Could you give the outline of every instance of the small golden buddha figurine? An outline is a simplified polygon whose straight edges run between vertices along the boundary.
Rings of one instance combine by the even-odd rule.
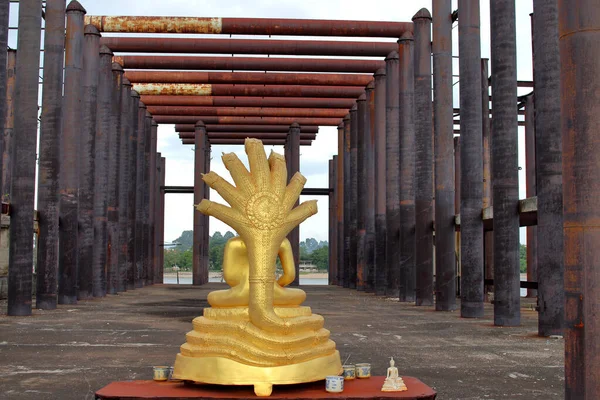
[[[393,357],[391,357],[390,362],[390,366],[387,370],[387,375],[383,385],[381,391],[385,392],[404,391],[408,390],[402,378],[399,376],[397,368],[395,367],[395,363]]]
[[[245,147],[249,160],[250,172],[234,153],[223,155],[223,160],[234,181],[235,187],[213,172],[204,175],[203,180],[229,203],[229,207],[205,199],[196,207],[200,212],[220,219],[238,232],[239,237],[230,239],[224,251],[224,278],[230,289],[210,293],[207,299],[212,308],[205,308],[203,316],[193,319],[193,330],[186,335],[186,343],[182,345],[174,365],[173,378],[195,382],[228,385],[253,385],[257,396],[270,396],[273,384],[291,384],[323,380],[326,376],[340,375],[342,368],[339,354],[328,330],[323,328],[324,318],[313,313],[309,307],[301,306],[306,296],[302,290],[284,287],[295,279],[295,269],[290,242],[286,238],[287,234],[300,223],[317,212],[316,201],[309,201],[294,207],[307,180],[297,172],[287,185],[287,171],[284,157],[272,152],[267,160],[262,141],[246,138]],[[275,280],[276,259],[279,255],[284,272],[281,278]]]

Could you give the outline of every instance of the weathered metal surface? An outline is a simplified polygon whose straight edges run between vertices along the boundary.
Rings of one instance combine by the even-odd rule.
[[[144,127],[144,136],[142,162],[142,171],[143,177],[141,189],[142,197],[142,204],[141,208],[142,212],[142,234],[143,238],[142,249],[142,274],[141,278],[146,286],[151,284],[150,277],[151,277],[150,266],[150,244],[150,238],[149,215],[150,210],[149,205],[149,198],[150,194],[149,181],[150,153],[151,145],[152,127],[153,119],[151,114],[147,111],[146,112]]]
[[[95,142],[97,122],[97,104],[98,80],[100,56],[98,51],[100,35],[95,27],[89,25],[84,28],[82,96],[80,135],[79,160],[79,243],[78,299],[93,299],[93,255],[96,244],[94,237],[94,205],[95,183]],[[47,57],[47,49],[44,56]]]
[[[456,309],[456,263],[454,218],[455,214],[455,191],[459,186],[455,187],[454,166],[453,120],[452,63],[452,13],[451,0],[433,0],[432,5],[433,16],[432,31],[433,74],[434,138],[434,171],[435,193],[434,217],[435,225],[435,307],[436,311],[452,311]]]
[[[289,145],[290,160],[288,174],[288,179],[292,178],[296,172],[300,172],[300,125],[297,123],[291,123],[288,137]],[[300,259],[300,250],[299,246],[300,238],[300,233],[299,226],[297,226],[288,234],[288,239],[290,240],[294,258],[295,272],[296,272],[294,281],[289,286],[299,286],[300,271],[299,267]],[[294,207],[298,206],[299,202],[298,200],[294,205]]]
[[[237,139],[219,138],[209,140],[211,145],[242,145],[245,143],[245,139]],[[262,141],[264,145],[286,145],[286,139],[263,139]],[[312,140],[300,140],[300,146],[308,146],[312,145]],[[182,139],[182,144],[187,145],[191,144],[195,144],[194,139]]]
[[[356,98],[362,93],[363,88],[355,86],[313,86],[283,85],[213,84],[208,85],[182,84],[177,83],[173,84],[156,83],[152,84],[142,83],[137,83],[132,86],[140,95],[181,95],[185,96],[189,95],[204,96],[254,96],[277,97],[299,97]]]
[[[366,143],[368,134],[367,129],[367,112],[368,112],[365,93],[357,99],[357,126],[356,163],[356,171],[357,203],[354,203],[356,212],[356,289],[360,291],[364,291],[367,277],[366,262],[366,218],[367,198],[366,193],[369,189],[367,186],[367,145]]]
[[[244,97],[222,96],[218,97],[214,96],[178,96],[158,95],[152,96],[144,95],[141,100],[148,106],[196,106],[209,107],[213,106],[224,107],[270,107],[293,108],[351,108],[354,102],[354,99],[344,98],[301,98],[279,97]]]
[[[4,72],[4,67],[7,66],[7,73],[9,71],[8,64],[8,53],[10,52],[3,50],[8,48],[8,35],[10,4],[8,0],[0,1],[0,49],[3,49],[0,52],[0,97],[4,100],[0,102],[0,129],[4,129],[7,113],[7,102],[5,99],[5,95],[7,92],[7,80],[8,74]],[[4,153],[3,144],[4,146],[4,141],[0,137],[0,165],[2,165],[2,157]],[[0,177],[0,188],[3,188],[3,183],[4,173]],[[7,192],[2,192],[3,194]]]
[[[351,265],[350,250],[350,233],[351,229],[350,220],[350,216],[351,208],[350,204],[351,194],[350,162],[351,154],[350,148],[351,126],[351,118],[349,113],[343,120],[344,127],[343,136],[343,141],[342,145],[343,149],[343,186],[344,190],[343,219],[343,240],[344,262],[342,268],[343,270],[341,274],[341,285],[345,288],[349,288],[350,282],[350,269]]]
[[[357,36],[380,37],[399,37],[403,32],[412,30],[411,22],[355,21],[332,20],[294,19],[240,18],[232,18],[164,17],[112,16],[89,16],[87,20],[94,25],[102,32],[147,33],[182,33],[225,34],[276,35],[325,36]]]
[[[304,40],[277,40],[255,39],[211,39],[205,38],[201,40],[185,38],[170,38],[116,37],[105,37],[101,41],[115,52],[167,53],[218,54],[250,54],[334,56],[372,57],[384,56],[397,47],[393,42],[375,42]]]
[[[121,130],[121,113],[123,70],[119,64],[112,62],[111,98],[110,121],[110,129],[107,142],[108,150],[107,228],[107,275],[107,294],[117,294],[119,288],[120,272],[121,265],[119,263],[120,244],[119,239],[119,188],[120,152]]]
[[[481,66],[482,116],[482,135],[483,157],[483,209],[492,205],[491,155],[490,151],[491,137],[490,106],[488,63],[489,59],[481,59]],[[494,276],[493,243],[493,232],[484,232],[484,273],[485,279],[493,280]],[[484,300],[488,300],[488,293],[493,293],[493,286],[489,285],[484,285]]]
[[[13,151],[15,163],[12,172],[11,212],[7,312],[9,316],[20,316],[31,315],[33,248],[33,225],[31,219],[34,209],[36,146],[37,126],[37,111],[40,47],[41,21],[40,17],[42,9],[41,0],[24,0],[20,2],[18,22],[19,30],[17,44],[20,52],[16,66],[15,129],[15,142]]]
[[[349,209],[349,259],[350,257],[349,270],[348,287],[352,289],[356,289],[358,284],[358,214],[358,147],[359,125],[358,108],[356,104],[350,111],[350,164],[349,179],[350,191],[348,199]]]
[[[93,293],[94,297],[101,297],[106,295],[107,283],[106,278],[108,250],[107,237],[107,207],[108,185],[108,138],[110,134],[111,127],[112,71],[112,52],[105,46],[101,46],[99,51],[100,55],[97,100],[97,121],[95,143],[95,159],[94,226],[96,247],[93,254]]]
[[[386,179],[386,230],[387,234],[386,245],[386,257],[388,269],[386,295],[395,297],[399,294],[400,264],[400,159],[400,121],[399,67],[400,63],[398,52],[391,52],[386,59],[386,168],[387,172]]]
[[[124,74],[131,82],[138,83],[183,83],[206,84],[243,84],[294,85],[339,86],[355,86],[364,87],[372,79],[370,74],[297,73],[248,72],[222,72],[216,71],[212,72],[192,71],[160,71],[130,70]]]
[[[149,183],[148,183],[149,199],[149,269],[150,275],[148,279],[150,284],[154,284],[157,272],[156,253],[156,244],[155,240],[156,234],[156,223],[155,218],[156,208],[156,190],[157,168],[156,162],[157,144],[158,124],[152,120],[151,137],[149,159]]]
[[[180,116],[171,116],[155,115],[154,118],[157,123],[176,124],[188,124],[195,120],[201,120],[208,124],[241,125],[276,125],[291,124],[295,122],[301,125],[320,126],[338,126],[340,118],[314,118],[292,117],[251,117],[207,116],[192,116],[188,115]]]
[[[587,0],[571,1],[558,0],[558,31],[560,55],[560,67],[562,151],[564,240],[565,350],[565,398],[590,400],[600,398],[600,348],[598,340],[600,329],[600,277],[599,273],[600,249],[600,179],[597,172],[600,161],[600,145],[598,133],[600,129],[600,82],[597,78],[600,74],[600,51],[598,44],[600,37],[600,10],[596,2]],[[546,218],[551,215],[549,203],[553,197],[558,203],[557,186],[551,186],[550,182],[556,182],[557,174],[551,175],[552,170],[557,172],[554,155],[560,141],[551,135],[548,141],[537,147],[537,154],[544,162],[538,164],[538,193],[547,195],[545,207]],[[545,71],[536,70],[536,79],[543,79],[544,95],[553,94],[558,82],[547,82],[554,75],[555,55],[550,53],[554,47],[554,36],[545,45],[535,42],[535,61],[551,63]],[[545,257],[540,260],[539,276],[547,271],[551,276],[540,282],[548,285],[545,289],[539,288],[540,295],[547,303],[555,281],[560,275],[557,262],[552,269],[541,269],[542,262],[546,261]],[[547,26],[541,26],[543,22],[535,18],[534,29],[547,29],[547,34],[553,36],[556,12],[552,3],[545,10],[533,9],[547,19]],[[558,330],[560,311],[555,304],[543,304],[555,308],[544,317],[544,331]],[[547,103],[543,103],[543,116],[548,117],[551,110],[558,105],[549,99]],[[542,235],[542,230],[538,227],[539,241],[555,242],[555,237]],[[538,100],[542,94],[536,92],[536,113],[540,112]],[[546,124],[535,126],[542,135],[546,133],[539,128]]]
[[[122,292],[127,290],[128,275],[130,268],[128,264],[129,242],[128,234],[129,214],[129,189],[131,185],[129,179],[129,155],[129,140],[132,127],[131,104],[132,100],[131,95],[131,83],[125,78],[123,78],[121,94],[120,126],[119,159],[119,170],[118,175],[119,183],[119,246],[118,250],[119,276],[118,291]]]
[[[123,67],[129,69],[165,69],[188,70],[219,70],[272,71],[321,72],[372,73],[383,66],[383,62],[376,60],[342,59],[302,58],[246,57],[217,57],[187,56],[155,56],[135,55],[133,56],[122,56]]]
[[[250,107],[198,107],[190,106],[186,107],[170,106],[147,106],[148,110],[154,115],[191,115],[214,116],[245,116],[268,117],[291,117],[314,118],[342,118],[347,113],[347,109],[325,109],[303,108],[272,108]]]
[[[228,132],[233,133],[237,132],[270,133],[283,133],[287,134],[289,130],[289,126],[283,125],[226,125],[206,125],[207,132],[210,134],[220,132]],[[194,124],[175,124],[175,130],[179,132],[194,132]],[[301,134],[305,134],[312,133],[316,134],[319,130],[319,126],[309,126],[303,125],[301,128]]]
[[[140,102],[139,95],[134,90],[131,93],[132,98],[130,102],[129,118],[131,119],[131,127],[129,132],[128,145],[128,175],[127,180],[128,184],[127,211],[127,258],[126,262],[127,276],[127,290],[131,290],[135,288],[136,276],[135,242],[136,234],[136,198],[137,158],[137,137],[139,121],[138,111]]]
[[[526,197],[530,198],[536,196],[535,184],[536,179],[535,164],[535,128],[534,95],[532,94],[525,99],[525,120],[526,124],[525,129],[525,161],[526,183]],[[537,282],[537,227],[527,227],[527,281],[533,282]],[[527,297],[537,298],[537,289],[527,289]]]
[[[415,41],[414,52],[414,71],[415,149],[415,229],[416,251],[415,255],[416,273],[416,284],[415,305],[434,305],[433,244],[433,160],[433,113],[431,96],[432,90],[431,76],[432,72],[431,61],[431,28],[432,20],[431,15],[427,9],[422,9],[413,17]]]
[[[5,117],[4,124],[0,126],[3,130],[2,141],[2,171],[1,184],[2,201],[6,201],[10,200],[12,181],[12,168],[13,164],[12,157],[12,149],[14,145],[14,127],[15,113],[14,109],[15,105],[16,85],[16,62],[17,54],[16,50],[7,50],[7,67],[6,71],[7,78],[5,96]]]
[[[592,72],[592,65],[583,64],[581,71],[585,71],[586,77],[580,76],[585,80],[564,81],[561,75],[561,59],[559,49],[559,10],[565,13],[565,20],[575,21],[576,15],[593,17],[597,28],[599,15],[597,8],[583,8],[592,3],[578,3],[563,6],[576,8],[565,10],[559,9],[557,0],[544,1],[534,0],[533,26],[534,64],[535,117],[536,191],[538,199],[537,247],[538,267],[538,332],[541,336],[562,335],[565,327],[565,272],[566,265],[572,266],[572,258],[564,253],[565,245],[563,229],[563,187],[570,179],[563,179],[563,153],[563,140],[561,124],[561,84],[564,90],[591,90],[588,84],[594,82],[597,88],[598,77],[597,72]],[[590,38],[583,41],[591,44],[589,48],[578,46],[580,59],[592,60],[598,49],[586,40],[598,40]],[[586,107],[589,116],[596,116],[596,122],[598,113],[584,105],[577,98],[577,110],[586,113],[578,107]],[[567,377],[567,393],[574,389],[573,382]],[[569,114],[566,108],[563,112],[563,122]],[[595,99],[584,104],[598,104]],[[588,35],[582,32],[576,36],[581,37]],[[576,138],[584,144],[585,138]],[[565,186],[568,191],[572,191],[572,187]],[[567,371],[573,364],[567,363]],[[570,307],[575,304],[571,298]],[[570,28],[564,32],[574,32]],[[600,397],[598,390],[595,397]]]
[[[161,188],[159,197],[160,201],[158,220],[159,220],[159,229],[158,233],[159,247],[160,247],[159,252],[160,256],[159,261],[160,266],[158,279],[159,283],[163,283],[163,273],[164,271],[162,267],[164,266],[164,237],[165,203],[165,193]],[[160,159],[160,178],[159,187],[162,188],[165,186],[166,170],[166,161],[164,157],[160,157],[161,153],[157,153]]]
[[[329,260],[328,267],[328,285],[336,285],[337,277],[337,255],[336,240],[337,232],[336,203],[336,174],[335,167],[337,164],[337,156],[334,155],[332,159],[328,161],[329,184],[330,192],[328,198],[329,213],[328,214],[328,240],[329,244],[328,251],[328,256]]]
[[[399,301],[414,302],[416,298],[416,248],[415,225],[416,218],[415,211],[415,144],[414,85],[414,38],[411,32],[404,34],[399,41],[399,83],[400,103],[399,114],[400,122],[399,126],[400,136],[400,206],[399,210],[400,220],[400,262],[399,295]]]
[[[134,285],[136,289],[144,286],[143,274],[144,264],[144,239],[143,218],[144,214],[143,205],[144,198],[143,194],[144,186],[144,152],[146,137],[146,106],[141,100],[138,104],[138,127],[136,135],[137,137],[136,160],[136,176],[135,181],[136,193],[136,197],[135,235],[135,248]]]
[[[365,291],[368,293],[374,293],[375,283],[375,194],[376,190],[375,171],[375,157],[374,153],[375,139],[375,103],[374,82],[371,82],[365,90],[367,107],[365,126],[365,139],[366,151],[365,164],[367,180],[367,186],[365,216],[365,228],[366,232],[365,241],[365,258],[366,268]]]
[[[337,267],[334,285],[343,286],[343,272],[345,259],[344,244],[344,168],[344,123],[338,125],[338,153],[336,159],[336,222],[336,236],[337,258]]]
[[[386,288],[388,267],[387,269],[386,248],[386,122],[385,118],[386,108],[386,79],[385,70],[378,70],[375,74],[375,87],[374,122],[373,127],[374,141],[375,197],[375,238],[374,271],[375,269],[374,291],[376,295],[384,295]]]
[[[481,92],[480,17],[479,3],[466,0],[459,0],[459,43],[460,103],[461,117],[460,121],[461,177],[460,206],[461,223],[460,244],[461,288],[461,316],[466,318],[483,317],[483,229],[481,215],[483,184],[482,139]]]
[[[58,304],[77,304],[79,242],[78,238],[79,178],[79,166],[81,133],[79,125],[83,116],[82,102],[83,96],[82,82],[83,74],[83,56],[84,26],[83,21],[86,10],[76,1],[71,1],[67,7],[66,12],[67,16],[66,29],[64,87],[64,102],[60,158],[59,201],[60,236],[59,240],[58,285]]]
[[[206,130],[203,121],[198,121],[196,125],[195,139],[194,158],[194,205],[199,204],[205,197],[205,187],[201,176],[206,173],[205,168],[206,162],[205,158],[206,152]],[[205,232],[204,219],[202,213],[194,208],[193,232],[192,265],[192,285],[201,285],[206,283],[204,279],[204,269],[201,251],[204,239]]]
[[[248,132],[212,132],[207,134],[208,139],[244,139],[249,137],[253,138],[268,139],[285,139],[288,135],[284,133],[275,133],[277,132],[270,133]],[[316,134],[310,133],[300,133],[300,139],[308,140],[312,140],[316,139]],[[183,139],[192,139],[195,137],[195,133],[189,132],[180,132],[179,137]]]
[[[491,81],[493,97],[492,138],[491,155],[492,169],[492,189],[494,212],[494,324],[500,326],[518,326],[520,322],[520,274],[519,251],[519,218],[517,206],[519,198],[518,177],[518,120],[516,99],[517,95],[516,64],[516,37],[515,2],[508,0],[501,0],[490,3],[491,35]]]

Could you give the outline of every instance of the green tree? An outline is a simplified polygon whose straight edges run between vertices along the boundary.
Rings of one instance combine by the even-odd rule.
[[[316,249],[310,255],[310,259],[312,263],[316,266],[318,270],[328,270],[329,258],[329,251],[328,246],[324,246]]]
[[[520,258],[520,272],[522,273],[526,273],[527,271],[527,248],[524,244],[520,244],[520,254],[519,252]]]

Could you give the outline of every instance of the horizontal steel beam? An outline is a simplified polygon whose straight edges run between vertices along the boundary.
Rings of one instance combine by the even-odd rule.
[[[289,133],[290,125],[217,125],[205,124],[208,133],[215,132],[248,132],[271,133],[271,132],[278,133]],[[195,124],[175,124],[175,130],[179,132],[195,132]],[[305,125],[301,126],[301,133],[318,133],[320,127],[316,126],[312,126]]]
[[[218,139],[210,140],[210,143],[214,145],[244,145],[245,141],[245,137],[244,139]],[[285,139],[264,139],[262,141],[264,145],[285,145],[286,141]],[[187,145],[195,145],[195,139],[182,139],[182,144]],[[312,140],[300,140],[300,145],[305,146],[309,146],[312,144]]]
[[[305,40],[277,40],[255,39],[212,39],[148,37],[103,37],[100,41],[114,52],[171,53],[216,54],[241,54],[325,56],[378,57],[384,57],[392,51],[397,51],[398,45],[394,42],[376,42]]]
[[[255,138],[263,140],[264,139],[286,139],[288,133],[283,133],[271,132],[267,133],[263,132],[207,132],[208,139],[236,139]],[[195,132],[184,132],[178,131],[179,138],[184,139],[191,139],[195,138]],[[315,133],[300,133],[300,139],[309,140],[313,140],[317,137]]]
[[[365,87],[374,77],[369,74],[301,73],[276,73],[254,72],[228,72],[178,71],[162,71],[128,70],[124,75],[133,83],[145,82],[148,83],[173,83],[218,84],[254,84],[285,85],[348,86],[356,86]]]
[[[159,189],[167,194],[194,193],[193,192],[195,187],[191,186],[163,186]],[[334,190],[329,188],[303,188],[301,194],[302,195],[307,195],[316,196],[318,195],[327,196]]]
[[[308,86],[286,85],[246,85],[224,84],[172,84],[150,83],[134,83],[133,88],[139,95],[165,95],[188,96],[255,96],[274,97],[343,98],[349,98],[356,99],[364,92],[364,88],[355,86]]]
[[[277,117],[293,117],[316,118],[342,118],[350,111],[347,109],[322,109],[300,108],[271,108],[249,107],[201,107],[189,106],[185,107],[171,106],[147,106],[147,110],[154,115],[193,115],[216,116],[232,116]]]
[[[386,37],[399,38],[405,32],[414,30],[412,22],[355,21],[339,20],[260,18],[180,17],[109,16],[95,16],[87,15],[84,23],[93,25],[101,32],[144,33],[177,33],[200,34],[225,34],[311,36],[368,37]]]
[[[185,96],[163,95],[143,95],[140,100],[147,106],[201,106],[205,107],[209,106],[230,107],[275,107],[298,108],[341,108],[348,109],[352,107],[356,100],[349,98],[314,98],[292,97],[264,97],[243,96],[239,97],[235,96]]]
[[[537,196],[525,199],[519,200],[519,208],[520,226],[533,226],[537,225]],[[493,206],[482,209],[482,215],[484,230],[489,231],[493,230]],[[458,232],[460,229],[460,215],[455,215],[455,227]]]
[[[379,69],[385,68],[385,62],[380,60],[332,59],[310,58],[234,57],[179,56],[119,56],[114,58],[125,68],[130,69],[216,70],[274,71],[319,72],[339,72],[362,73],[373,73]]]
[[[207,124],[264,125],[290,125],[295,122],[301,125],[318,126],[337,126],[341,123],[341,118],[307,118],[285,117],[252,117],[208,116],[170,115],[153,115],[154,120],[160,124],[194,124],[200,120]]]

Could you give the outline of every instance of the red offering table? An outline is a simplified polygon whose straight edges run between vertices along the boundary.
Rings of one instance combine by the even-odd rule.
[[[114,382],[96,392],[96,399],[176,399],[180,400],[191,399],[217,399],[222,400],[245,399],[257,399],[251,386],[229,386],[188,384],[181,382],[123,381],[121,382]],[[274,385],[272,394],[269,398],[274,400],[279,399],[295,399],[300,400],[333,398],[350,400],[369,399],[397,399],[410,400],[419,399],[434,400],[436,396],[435,391],[414,377],[402,377],[409,391],[401,392],[380,392],[385,377],[377,376],[366,379],[345,380],[343,393],[329,393],[325,391],[325,381],[294,385]]]

